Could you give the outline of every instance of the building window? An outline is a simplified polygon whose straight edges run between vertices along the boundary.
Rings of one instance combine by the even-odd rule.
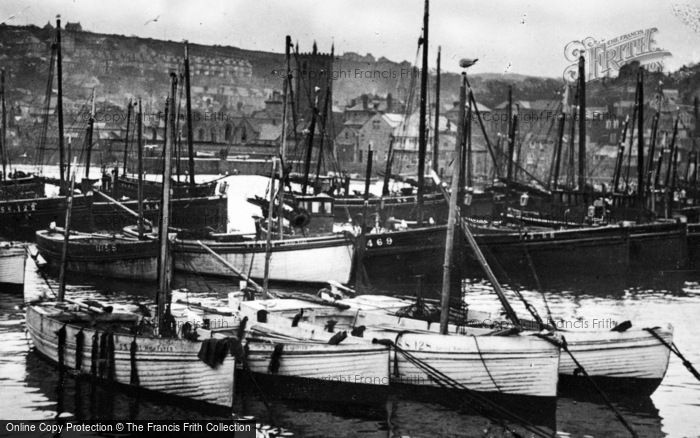
[[[373,129],[375,130],[379,130],[380,128],[380,120],[374,120],[372,124]]]
[[[215,128],[212,128],[210,134],[211,132],[211,141],[212,143],[216,143],[217,141],[217,133]]]
[[[157,130],[156,128],[152,128],[152,141],[156,141],[157,139]]]
[[[246,128],[244,125],[241,129],[241,140],[242,142],[246,142],[247,140],[247,135]]]
[[[359,162],[362,162],[363,160],[363,151],[361,148],[359,151]]]
[[[232,132],[232,126],[229,124],[226,125],[225,134],[225,141],[229,142],[231,140]]]
[[[204,129],[200,128],[198,132],[198,140],[200,141],[204,141]]]

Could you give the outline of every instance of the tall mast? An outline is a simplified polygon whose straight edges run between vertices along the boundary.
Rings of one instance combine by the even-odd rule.
[[[188,42],[185,40],[185,53],[184,66],[186,101],[186,111],[188,157],[189,180],[191,191],[190,195],[194,197],[195,179],[195,168],[193,142],[193,130],[192,115],[191,100],[190,77]]]
[[[675,120],[671,139],[669,161],[665,178],[665,187],[668,188],[672,186],[675,182],[672,178],[673,166],[675,161],[676,151],[677,150],[676,141],[677,137],[679,120],[679,116],[677,116]]]
[[[423,219],[424,174],[425,172],[425,158],[427,146],[426,130],[427,130],[426,110],[427,102],[428,56],[429,32],[429,0],[425,0],[423,21],[422,52],[421,87],[420,97],[419,130],[418,170],[418,185],[417,198],[418,226],[422,225]]]
[[[637,188],[638,196],[640,203],[643,203],[645,193],[644,162],[644,115],[643,72],[644,70],[640,67],[638,74],[638,116],[637,121],[638,125],[637,130],[637,143],[638,147],[637,168],[638,179]]]
[[[142,113],[141,98],[138,102],[137,136],[137,157],[138,161],[137,165],[138,177],[138,194],[137,192],[138,200],[138,227],[139,239],[143,239],[144,226],[143,209],[143,157],[142,120]]]
[[[272,170],[270,180],[269,206],[268,211],[266,237],[266,245],[263,284],[263,291],[265,295],[268,295],[269,276],[269,272],[271,253],[271,248],[273,216],[275,193],[275,177],[277,172],[276,167],[277,161],[277,157],[272,157]],[[282,180],[280,179],[279,189],[282,190]]]
[[[629,115],[627,115],[623,123],[622,131],[620,139],[618,146],[616,163],[613,176],[612,191],[617,192],[619,188],[619,182],[622,170],[622,166],[624,159],[625,146],[624,145],[626,138],[629,122]]]
[[[513,107],[512,90],[512,86],[509,86],[508,91],[508,107],[507,111],[508,123],[508,143],[507,172],[506,177],[508,181],[512,180],[514,176],[513,173],[514,149],[515,143],[515,124],[513,118],[514,118],[512,109]]]
[[[463,163],[461,146],[464,139],[464,128],[466,97],[466,72],[463,72],[461,78],[458,119],[459,123],[457,129],[457,143],[455,149],[455,157],[453,161],[453,172],[451,186],[451,194],[449,198],[449,208],[444,258],[441,301],[440,330],[440,334],[447,334],[449,319],[449,310],[452,260],[455,230],[457,218],[457,204],[459,187],[461,162]]]
[[[160,253],[158,266],[159,270],[158,275],[158,296],[156,301],[157,307],[156,317],[158,322],[159,334],[164,335],[168,330],[165,317],[166,311],[166,304],[170,290],[170,276],[169,243],[168,235],[170,220],[170,206],[171,184],[172,162],[172,152],[174,144],[175,134],[175,122],[174,117],[170,118],[166,118],[166,125],[171,124],[165,139],[161,209],[161,214],[159,232]],[[171,72],[171,92],[167,102],[170,114],[175,114],[175,106],[177,87],[177,76]]]
[[[651,141],[649,148],[649,153],[647,159],[646,170],[646,188],[651,190],[652,184],[653,160],[656,150],[656,145],[658,132],[659,114],[658,110],[654,115],[652,121]]]
[[[466,164],[465,168],[466,172],[466,183],[467,187],[473,187],[473,168],[472,145],[472,119],[473,115],[472,106],[472,101],[470,100],[468,105],[468,109],[466,117],[465,127],[463,130],[463,136],[466,137]],[[471,89],[469,92],[471,93]]]
[[[441,46],[438,46],[437,63],[435,101],[435,119],[433,141],[432,167],[435,173],[439,175],[439,129],[440,107],[440,90],[441,68]]]
[[[56,34],[57,56],[57,107],[58,117],[59,165],[60,188],[65,191],[65,186],[66,178],[65,171],[70,171],[65,162],[64,141],[63,99],[62,82],[62,66],[61,43],[61,27],[60,14],[56,20]]]
[[[552,183],[551,181],[551,186],[553,190],[557,190],[560,170],[562,149],[563,143],[563,138],[565,129],[566,119],[566,113],[562,111],[559,117],[559,122],[557,144],[555,151],[555,156]]]
[[[506,179],[511,181],[512,177],[512,165],[514,150],[514,137],[512,133],[513,127],[513,112],[512,110],[513,106],[512,85],[509,85],[508,88],[507,111],[506,109],[507,121],[507,143],[508,151],[506,166]]]
[[[579,56],[578,75],[579,82],[578,87],[579,109],[579,139],[578,162],[578,185],[580,191],[584,191],[586,182],[586,97],[585,63],[584,56]]]
[[[6,143],[7,138],[6,133],[7,126],[6,119],[6,107],[5,84],[5,71],[3,68],[0,72],[0,91],[2,118],[1,126],[2,132],[0,139],[0,151],[2,162],[2,176],[3,180],[7,180],[7,155],[10,153]]]
[[[62,249],[61,263],[59,273],[59,286],[57,296],[57,301],[61,302],[64,301],[65,291],[65,275],[67,268],[68,247],[71,225],[71,220],[73,200],[73,196],[75,181],[75,173],[72,174],[68,192],[66,195],[66,211],[64,229],[64,243]]]
[[[93,87],[92,99],[92,103],[90,117],[88,121],[88,126],[86,146],[86,161],[85,178],[89,180],[89,174],[91,162],[92,143],[93,139],[93,133],[95,117],[95,91]]]
[[[288,34],[285,39],[285,53],[286,71],[285,78],[283,82],[283,115],[282,120],[280,156],[281,159],[279,172],[280,176],[280,186],[278,192],[278,227],[279,239],[283,239],[284,231],[283,227],[284,223],[284,167],[286,158],[287,140],[287,128],[288,110],[289,102],[288,98],[289,86],[291,82],[290,49],[292,45],[291,38]]]
[[[127,167],[129,144],[129,135],[131,126],[132,104],[132,100],[130,99],[127,107],[126,134],[125,132],[124,146],[123,169],[122,175],[127,175]]]
[[[303,185],[302,190],[302,194],[305,195],[307,190],[309,180],[310,166],[312,155],[314,135],[315,133],[318,110],[318,87],[314,91],[315,96],[313,101],[312,116],[308,136],[308,141],[305,162]]]

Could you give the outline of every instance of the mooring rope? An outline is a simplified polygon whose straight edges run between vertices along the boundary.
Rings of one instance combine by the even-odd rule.
[[[599,387],[595,381],[587,372],[581,363],[576,358],[569,349],[567,342],[564,336],[561,337],[561,343],[549,337],[536,333],[535,336],[539,337],[557,346],[565,351],[579,369],[580,369],[584,376],[599,394],[606,404],[614,413],[618,419],[629,432],[633,438],[637,438],[638,434],[627,421],[621,413],[613,404],[603,390]]]
[[[460,390],[468,401],[467,406],[471,406],[470,402],[475,404],[500,415],[500,417],[493,416],[488,413],[474,409],[474,412],[493,422],[501,425],[512,434],[517,437],[523,436],[516,432],[505,423],[506,419],[519,424],[527,430],[537,436],[546,437],[550,437],[552,434],[523,418],[511,412],[482,396],[423,361],[417,358],[411,353],[398,346],[392,341],[388,339],[373,339],[373,343],[390,346],[398,353],[402,354],[409,362],[427,374],[429,378],[441,387]]]
[[[650,328],[644,328],[644,330],[648,332],[658,340],[679,358],[688,371],[700,382],[700,374],[695,368],[691,362],[687,360],[677,347],[674,342],[669,343],[655,331],[657,327]]]

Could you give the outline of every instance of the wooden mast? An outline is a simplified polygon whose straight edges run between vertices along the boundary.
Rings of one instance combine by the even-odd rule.
[[[425,0],[423,21],[422,52],[421,87],[420,95],[419,130],[418,169],[417,211],[418,216],[417,221],[420,227],[423,222],[423,199],[425,187],[424,188],[425,159],[427,144],[426,132],[427,128],[427,107],[428,52],[429,36],[429,0]]]
[[[284,174],[285,170],[284,167],[286,159],[287,139],[287,126],[289,99],[288,97],[292,76],[290,61],[290,49],[292,45],[291,36],[287,35],[285,38],[285,55],[286,71],[285,78],[283,82],[283,112],[281,134],[280,159],[281,159],[279,172],[280,178],[280,186],[278,192],[278,229],[279,239],[284,238]]]
[[[185,51],[184,68],[185,82],[186,104],[187,141],[188,151],[188,165],[190,188],[191,191],[190,196],[194,196],[195,182],[195,166],[194,159],[193,136],[193,128],[192,115],[191,100],[190,77],[189,53],[188,48],[188,42],[185,40]]]
[[[61,263],[59,273],[59,285],[57,297],[57,301],[61,302],[64,301],[65,293],[65,275],[67,268],[67,258],[69,239],[71,228],[71,220],[73,200],[73,195],[75,180],[75,174],[74,172],[71,178],[69,190],[66,196],[66,210],[64,230],[64,243],[62,249]]]
[[[645,180],[644,176],[645,172],[644,163],[644,101],[643,68],[640,67],[638,73],[638,106],[637,121],[638,125],[637,130],[637,156],[637,175],[638,179],[637,186],[637,193],[640,204],[640,207],[644,205],[645,187]]]
[[[449,319],[449,310],[451,277],[451,271],[453,255],[453,249],[455,237],[455,229],[457,218],[457,204],[460,181],[460,169],[462,162],[462,145],[464,137],[464,128],[466,97],[466,72],[463,72],[461,80],[459,102],[457,141],[454,154],[452,179],[451,186],[451,194],[449,198],[449,208],[444,258],[441,300],[440,331],[441,334],[447,334]]]
[[[126,130],[124,142],[123,168],[122,174],[125,175],[127,174],[128,150],[129,150],[129,135],[131,128],[132,104],[132,100],[130,99],[127,107],[127,111]]]
[[[440,90],[441,68],[441,46],[438,46],[437,63],[435,94],[435,116],[433,140],[432,167],[435,173],[439,175],[439,129],[440,107]]]
[[[270,187],[268,215],[267,219],[266,242],[265,262],[264,266],[263,289],[264,294],[268,295],[269,275],[269,269],[271,254],[272,227],[273,223],[273,219],[274,201],[276,196],[275,191],[275,185],[276,167],[277,161],[276,157],[272,157],[272,169],[270,179]],[[279,189],[282,190],[282,180],[280,179]]]
[[[66,167],[64,144],[64,131],[63,108],[62,74],[61,34],[61,24],[60,15],[57,15],[56,24],[57,66],[57,101],[58,123],[59,168],[60,189],[65,190],[66,175],[65,172],[70,172],[69,168]]]
[[[513,112],[512,110],[513,106],[512,89],[512,85],[509,85],[508,90],[508,98],[507,117],[508,121],[507,128],[507,138],[508,152],[506,166],[506,178],[509,182],[513,177],[513,163],[514,153]]]
[[[566,114],[563,110],[559,116],[559,122],[557,144],[555,151],[554,167],[553,172],[553,177],[551,181],[551,186],[552,190],[558,190],[558,185],[561,162],[561,157],[563,146],[563,140],[565,128],[566,120]]]
[[[629,121],[629,115],[627,115],[624,122],[620,139],[618,146],[616,162],[613,176],[612,189],[613,193],[618,192],[619,188],[619,182],[622,170],[622,166],[624,159],[625,146],[624,145],[626,138]]]
[[[88,121],[88,126],[86,144],[86,157],[85,180],[89,179],[89,175],[91,162],[91,155],[92,149],[93,133],[95,117],[95,91],[93,87],[92,98],[92,103],[90,117]]]
[[[314,135],[315,133],[318,110],[318,91],[317,87],[314,91],[314,96],[311,121],[308,136],[308,141],[306,155],[304,165],[305,165],[304,172],[304,176],[302,190],[302,195],[306,195],[309,179],[310,167],[312,155]]]
[[[578,87],[579,109],[578,113],[579,117],[579,133],[578,168],[578,185],[579,191],[584,191],[586,182],[586,89],[585,66],[585,58],[581,55],[579,58],[578,71]]]
[[[7,136],[6,135],[7,124],[6,119],[6,107],[5,84],[5,72],[4,68],[0,72],[0,91],[2,118],[1,126],[2,132],[0,139],[0,151],[2,162],[2,176],[3,180],[7,180],[7,166],[9,150],[6,143]]]
[[[141,98],[138,102],[137,136],[137,147],[138,161],[137,165],[138,177],[138,229],[139,239],[143,239],[144,229],[143,204],[143,158],[142,119],[143,114],[142,113]]]
[[[654,115],[652,121],[651,141],[649,148],[649,153],[647,158],[646,171],[647,178],[646,181],[646,186],[647,190],[650,190],[652,186],[653,160],[656,150],[656,146],[658,131],[659,117],[660,113],[657,111]]]
[[[156,318],[158,322],[158,333],[162,336],[169,332],[166,315],[166,304],[169,300],[170,288],[170,276],[171,264],[169,258],[169,240],[168,236],[170,217],[171,178],[172,168],[172,152],[175,138],[174,117],[165,119],[166,126],[172,124],[165,139],[161,209],[159,232],[159,238],[160,248],[158,268],[158,293],[156,301]],[[170,114],[175,114],[175,98],[177,90],[177,76],[171,72],[171,93],[167,100]]]

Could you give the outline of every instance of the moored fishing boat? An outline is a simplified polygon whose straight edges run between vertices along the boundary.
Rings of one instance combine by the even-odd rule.
[[[27,307],[26,325],[35,348],[43,356],[76,374],[90,376],[125,385],[191,399],[230,408],[233,398],[234,359],[228,356],[219,367],[209,366],[198,357],[204,342],[144,335],[138,332],[139,316],[131,313],[98,313],[55,303],[42,303]]]
[[[286,319],[288,328],[283,332],[293,337],[292,314],[300,315],[301,321],[309,324],[307,331],[318,339],[327,341],[338,333],[347,332],[354,333],[346,338],[371,342],[373,338],[391,340],[395,345],[395,351],[391,356],[391,380],[393,384],[416,386],[441,387],[440,383],[431,376],[431,368],[438,371],[469,390],[481,392],[547,398],[556,397],[557,373],[559,361],[559,349],[551,343],[535,336],[504,333],[490,329],[450,327],[450,335],[441,335],[436,324],[423,321],[353,308],[340,309],[331,305],[325,306],[297,300],[264,300],[241,302],[241,314],[255,320],[262,310],[267,317],[276,316]],[[427,364],[429,369],[423,368],[418,364]]]
[[[234,367],[235,360],[229,353],[231,347],[229,339],[199,341],[185,336],[179,337],[175,321],[170,312],[169,246],[168,237],[170,206],[169,178],[165,179],[163,192],[161,221],[159,227],[158,291],[156,297],[155,319],[152,323],[133,313],[112,313],[112,307],[100,307],[65,298],[65,271],[68,258],[63,256],[56,302],[34,303],[27,307],[26,324],[35,347],[39,353],[57,363],[62,370],[69,370],[140,389],[157,392],[224,407],[231,408],[233,399]],[[172,133],[166,142],[164,175],[171,175],[170,164],[174,142]],[[71,199],[75,179],[74,175],[68,192],[65,233],[70,237]],[[177,87],[177,76],[171,72],[171,90],[168,103],[173,110]],[[67,254],[69,239],[64,239],[63,254]]]
[[[73,232],[68,239],[68,246],[66,271],[113,278],[129,279],[139,281],[157,281],[158,254],[159,246],[157,239],[139,239],[116,234],[113,235]],[[65,238],[64,230],[44,230],[36,232],[36,242],[38,251],[47,262],[54,268],[60,266]]]
[[[645,224],[623,223],[616,225],[560,230],[547,230],[524,227],[518,230],[480,226],[470,226],[479,245],[483,247],[489,262],[501,266],[509,275],[531,280],[530,259],[542,281],[562,274],[603,276],[652,270],[656,272],[686,268],[688,261],[688,244],[686,234],[686,223],[672,221]],[[390,290],[392,285],[410,286],[415,284],[415,276],[422,274],[425,286],[438,284],[440,280],[439,271],[444,253],[445,226],[434,225],[401,230],[369,233],[366,237],[363,265],[371,285]],[[477,262],[460,237],[456,242],[460,259],[455,265],[458,273],[479,272]]]
[[[352,266],[353,242],[350,236],[343,234],[279,239],[270,240],[269,280],[285,282],[320,283],[333,280],[344,283],[349,280]],[[262,280],[265,270],[266,241],[238,235],[228,235],[215,239],[205,239],[201,241],[230,263],[253,278]],[[196,240],[175,238],[173,248],[175,269],[185,272],[192,272],[206,275],[223,276],[237,276],[209,254]]]
[[[0,242],[0,290],[10,292],[23,291],[24,285],[25,267],[27,252],[25,245],[12,242]]]

